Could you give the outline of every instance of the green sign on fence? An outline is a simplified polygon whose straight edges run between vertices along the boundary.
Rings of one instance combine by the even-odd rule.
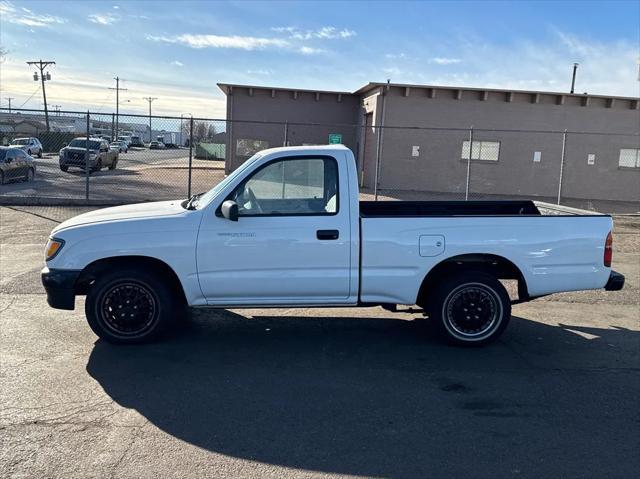
[[[338,133],[330,133],[328,138],[329,140],[329,144],[342,144],[342,134]]]

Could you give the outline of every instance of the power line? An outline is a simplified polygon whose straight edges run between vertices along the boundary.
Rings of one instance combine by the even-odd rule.
[[[50,73],[43,71],[50,65],[55,65],[55,61],[45,61],[39,60],[37,61],[30,61],[25,63],[31,66],[36,66],[40,71],[40,77],[43,94],[45,113],[46,128],[49,132],[49,121],[47,103],[45,85],[45,81],[50,81],[51,77]],[[34,81],[38,81],[38,73],[34,73]]]
[[[18,107],[18,109],[20,109],[28,102],[32,99],[35,94],[39,91],[41,87],[39,85],[36,90],[30,96],[25,102]]]

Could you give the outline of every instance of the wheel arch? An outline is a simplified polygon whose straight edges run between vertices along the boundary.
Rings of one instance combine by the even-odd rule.
[[[75,295],[86,295],[98,276],[104,272],[116,268],[140,268],[146,271],[154,271],[166,278],[179,299],[185,304],[187,303],[184,287],[179,278],[171,266],[159,259],[154,257],[139,255],[130,255],[126,256],[120,256],[100,258],[90,263],[83,268],[75,283]]]
[[[526,301],[529,297],[526,280],[522,272],[518,266],[510,260],[502,256],[485,253],[473,253],[453,256],[445,259],[436,265],[427,273],[420,286],[416,300],[416,304],[423,304],[432,286],[441,278],[465,269],[470,269],[483,271],[493,275],[499,279],[513,279],[518,281],[518,296],[520,301]]]

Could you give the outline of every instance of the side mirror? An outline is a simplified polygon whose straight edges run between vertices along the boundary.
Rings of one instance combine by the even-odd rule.
[[[236,202],[231,200],[225,200],[221,206],[221,212],[223,217],[229,220],[234,221],[238,221],[238,206]]]

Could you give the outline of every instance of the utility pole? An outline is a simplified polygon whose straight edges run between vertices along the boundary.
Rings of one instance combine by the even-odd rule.
[[[61,105],[52,105],[53,108],[56,113],[56,116],[59,116],[60,114]]]
[[[119,81],[120,81],[119,77],[115,77],[116,83],[116,87],[114,88],[108,88],[111,90],[115,90],[116,92],[116,105],[115,128],[115,138],[113,139],[117,139],[119,131],[119,90],[126,91],[128,90],[125,88],[120,88],[119,85]]]
[[[42,87],[44,104],[45,112],[45,117],[47,133],[49,130],[49,121],[47,103],[45,87],[45,81],[51,80],[51,76],[49,72],[44,72],[45,68],[46,68],[50,65],[55,65],[55,61],[44,61],[41,60],[37,61],[30,61],[26,63],[31,66],[36,66],[40,71],[40,78]],[[38,73],[34,73],[34,81],[38,81]]]
[[[11,104],[12,100],[16,99],[12,97],[7,97],[9,113],[11,113]]]
[[[149,141],[151,144],[152,138],[152,122],[151,105],[154,100],[159,99],[156,97],[144,97],[143,99],[149,102],[149,130],[150,128],[149,137]]]
[[[574,95],[575,83],[577,68],[579,64],[578,63],[574,63],[573,66],[573,72],[572,77],[571,88],[570,93]]]

